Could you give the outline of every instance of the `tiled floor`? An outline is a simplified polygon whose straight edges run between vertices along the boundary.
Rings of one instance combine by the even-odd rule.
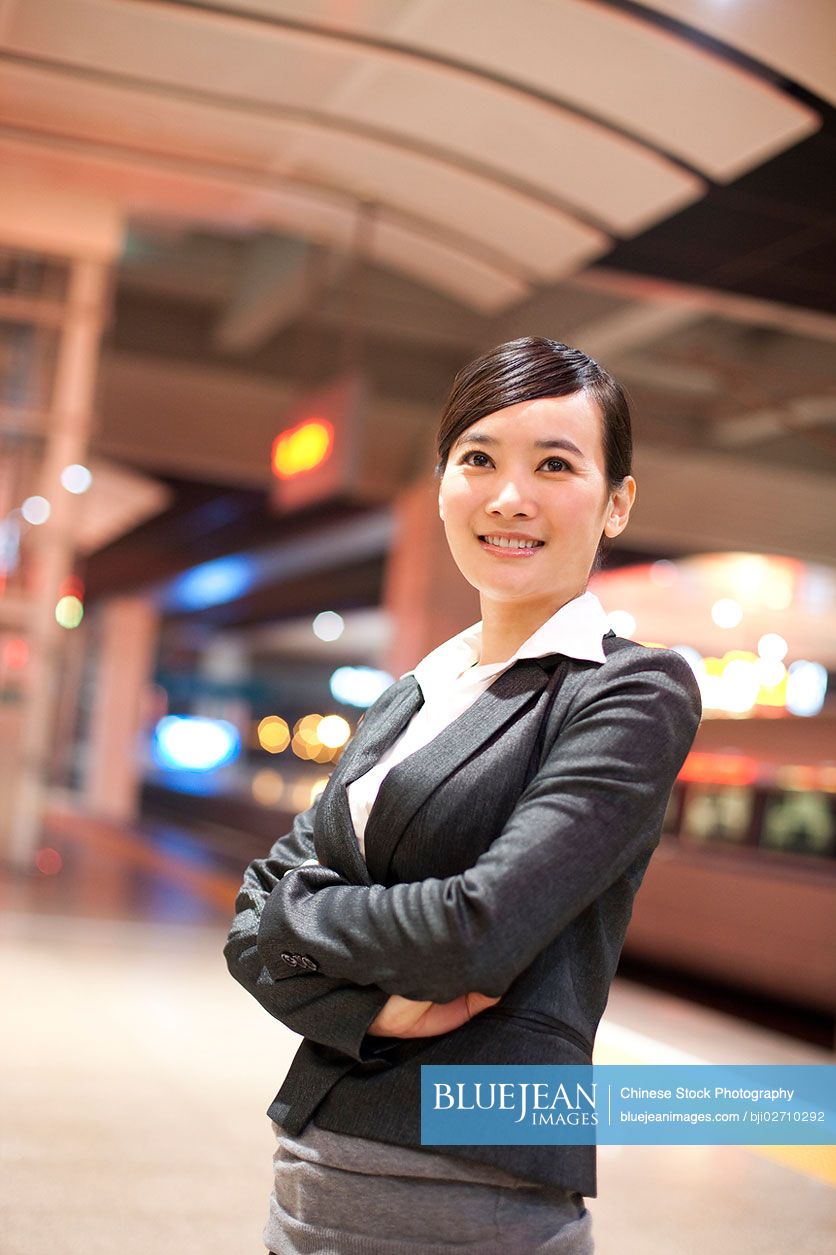
[[[178,851],[100,826],[74,824],[66,819],[53,825],[51,842],[66,858],[62,875],[29,880],[0,875],[0,959],[4,1020],[0,1049],[0,1251],[11,1255],[264,1255],[261,1234],[270,1188],[272,1136],[265,1109],[278,1087],[299,1039],[272,1019],[228,976],[221,952],[236,884],[226,871],[194,865]],[[827,1255],[836,1248],[836,1201],[831,1150],[802,1147],[802,1153],[735,1148],[603,1147],[599,1149],[599,1197],[590,1201],[599,1255]],[[665,1046],[708,1061],[832,1063],[832,1056],[686,1003],[623,984],[615,986],[597,1044],[596,1062],[635,1061]]]

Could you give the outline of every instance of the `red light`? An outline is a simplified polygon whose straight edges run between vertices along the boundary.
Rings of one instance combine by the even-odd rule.
[[[53,848],[49,847],[45,847],[37,851],[35,858],[35,865],[40,872],[45,875],[54,875],[59,873],[62,869],[63,865],[63,861],[59,852]]]
[[[73,596],[83,601],[84,593],[84,583],[77,575],[70,575],[59,584],[58,598],[69,596]]]
[[[2,657],[3,665],[10,670],[22,670],[26,665],[29,658],[29,645],[23,638],[9,638],[4,642]]]
[[[280,433],[275,439],[272,447],[271,466],[274,474],[281,479],[287,479],[320,466],[332,453],[334,441],[334,426],[323,417],[306,420]]]

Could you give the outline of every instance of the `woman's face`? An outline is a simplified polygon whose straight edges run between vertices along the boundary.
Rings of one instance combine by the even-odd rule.
[[[594,400],[581,392],[564,397],[542,398],[515,404],[474,422],[452,445],[439,490],[439,510],[453,558],[467,581],[486,599],[504,602],[554,602],[556,607],[584,590],[602,532],[612,538],[624,530],[635,494],[635,480],[628,475],[622,488],[610,492],[606,478],[600,413]],[[513,534],[542,542],[534,548],[519,549],[493,546],[482,538]]]

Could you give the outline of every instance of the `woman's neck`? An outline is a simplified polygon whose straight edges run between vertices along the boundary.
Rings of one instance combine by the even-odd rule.
[[[491,602],[481,598],[482,620],[481,647],[478,665],[488,665],[506,661],[529,637],[564,605],[581,593],[573,593],[538,603],[520,605],[504,602]]]

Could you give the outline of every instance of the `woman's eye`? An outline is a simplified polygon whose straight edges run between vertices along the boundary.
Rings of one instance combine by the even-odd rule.
[[[489,465],[490,459],[484,452],[477,450],[472,450],[465,453],[460,459],[460,464],[463,463],[479,467],[484,467],[486,463],[481,462],[475,463],[469,460],[473,458],[484,458]],[[542,465],[547,466],[552,470],[562,471],[563,470],[571,470],[571,466],[562,459],[557,457],[551,457],[546,459]]]

